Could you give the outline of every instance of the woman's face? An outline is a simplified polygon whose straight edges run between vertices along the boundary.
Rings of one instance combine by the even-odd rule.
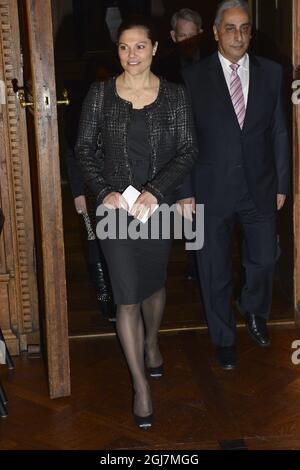
[[[147,31],[142,27],[133,27],[133,28],[123,31],[119,39],[118,46],[118,52],[121,65],[125,71],[133,75],[138,75],[151,67],[152,60],[157,48],[157,42],[153,45],[147,34]]]

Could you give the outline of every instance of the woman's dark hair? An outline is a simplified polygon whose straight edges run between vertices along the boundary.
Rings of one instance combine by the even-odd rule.
[[[157,33],[156,28],[152,20],[148,18],[141,15],[130,15],[122,21],[118,29],[117,36],[117,44],[120,37],[124,31],[137,27],[142,28],[146,31],[148,37],[151,41],[153,46],[157,40]]]

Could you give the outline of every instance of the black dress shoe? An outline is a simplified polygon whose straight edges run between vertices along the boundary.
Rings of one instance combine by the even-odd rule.
[[[222,369],[227,370],[231,370],[235,368],[236,364],[236,355],[235,348],[236,347],[233,346],[229,347],[217,347],[216,352],[216,356],[219,364]]]
[[[271,343],[268,333],[266,322],[264,318],[254,315],[255,314],[246,313],[245,315],[246,323],[246,327],[252,339],[258,344],[262,347],[268,347]]]
[[[238,310],[244,317],[247,330],[252,339],[258,344],[262,347],[268,347],[271,343],[268,333],[266,322],[265,318],[251,314],[243,309],[241,305],[240,299],[237,299],[235,303]]]

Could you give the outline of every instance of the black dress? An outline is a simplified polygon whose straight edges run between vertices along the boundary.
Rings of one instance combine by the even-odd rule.
[[[113,291],[114,299],[116,304],[135,304],[141,302],[163,287],[165,283],[167,267],[171,243],[171,239],[141,239],[128,239],[107,239],[101,240],[101,245],[108,267]],[[141,190],[142,186],[147,182],[149,173],[150,155],[149,140],[147,134],[148,130],[146,124],[144,109],[132,109],[132,113],[128,133],[128,154],[134,178],[134,185],[136,189]],[[128,222],[132,222],[135,219],[129,215]],[[150,234],[151,224],[151,217],[148,225]]]

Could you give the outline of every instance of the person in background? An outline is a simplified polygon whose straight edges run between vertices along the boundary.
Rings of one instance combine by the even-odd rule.
[[[158,61],[154,68],[155,72],[170,81],[176,83],[184,83],[181,72],[184,67],[198,61],[200,58],[200,39],[203,32],[202,25],[202,18],[198,12],[188,8],[184,8],[174,13],[171,19],[171,29],[170,33],[174,46],[173,51]]]
[[[182,71],[186,66],[196,62],[200,59],[200,39],[203,32],[203,25],[201,16],[198,12],[188,8],[184,8],[172,14],[171,23],[171,29],[170,33],[172,40],[175,45],[175,49],[168,55],[158,61],[154,68],[155,73],[167,79],[168,81],[176,83],[184,83]],[[196,256],[194,251],[186,251],[187,261],[185,274],[186,280],[198,280],[198,274]]]
[[[113,322],[116,320],[116,309],[113,297],[109,275],[105,259],[102,253],[99,241],[95,235],[95,203],[93,195],[84,182],[82,172],[75,157],[74,148],[77,134],[78,122],[82,100],[82,95],[77,96],[75,92],[71,95],[71,102],[70,107],[66,109],[66,122],[67,120],[66,135],[67,146],[66,153],[66,163],[69,181],[76,211],[82,218],[87,236],[87,259],[89,275],[94,287],[102,316],[106,319]],[[111,77],[112,73],[109,67],[103,61],[93,65],[92,76],[98,80],[105,81]]]

